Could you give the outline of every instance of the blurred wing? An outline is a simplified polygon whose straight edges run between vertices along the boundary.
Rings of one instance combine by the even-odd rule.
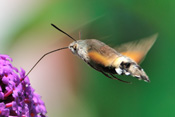
[[[124,55],[132,59],[137,63],[141,63],[141,62],[144,58],[147,53],[150,49],[154,43],[158,35],[157,33],[149,37],[142,39],[139,41],[130,42],[122,45],[115,49],[119,52],[123,55]]]

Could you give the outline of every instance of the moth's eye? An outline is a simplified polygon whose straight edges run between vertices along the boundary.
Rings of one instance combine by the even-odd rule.
[[[77,44],[74,44],[73,47],[74,50],[77,50]]]

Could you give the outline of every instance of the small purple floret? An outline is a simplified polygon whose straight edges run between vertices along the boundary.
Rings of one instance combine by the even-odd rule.
[[[11,65],[12,60],[8,55],[4,55],[0,54],[0,117],[3,116],[7,117],[9,116],[28,117],[46,117],[46,112],[47,114],[46,108],[44,103],[41,99],[41,96],[35,93],[33,88],[31,87],[29,78],[27,77],[25,77],[25,72],[21,67],[21,71]]]

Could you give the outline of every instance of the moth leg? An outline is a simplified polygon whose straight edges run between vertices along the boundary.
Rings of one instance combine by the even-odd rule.
[[[111,79],[115,79],[104,72],[100,71],[102,74]]]
[[[116,77],[113,74],[110,74],[111,76],[108,75],[108,74],[102,71],[99,71],[107,77],[111,79],[115,79],[125,83],[128,83],[131,84],[131,82],[128,82],[120,79]],[[112,76],[112,77],[111,76]]]
[[[112,79],[116,79],[122,82],[126,83],[131,84],[132,82],[125,81],[118,78],[112,74],[109,74],[114,78]]]
[[[108,74],[102,71],[100,71],[94,67],[90,63],[88,63],[93,68],[96,70],[102,73],[104,75],[107,77],[111,79],[116,79],[118,80],[125,83],[128,83],[131,84],[131,82],[127,82],[127,81],[122,80],[114,76],[113,74],[110,74],[111,76],[108,75]],[[111,77],[111,76],[113,76]]]
[[[88,62],[89,66],[90,66],[96,70],[100,72],[107,77],[111,79],[115,79],[113,78],[106,73],[102,71],[100,71],[94,67],[89,63]]]

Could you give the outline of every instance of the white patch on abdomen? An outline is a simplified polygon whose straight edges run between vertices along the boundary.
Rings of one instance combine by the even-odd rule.
[[[122,69],[118,68],[115,68],[116,73],[119,75],[123,74],[122,73]]]

